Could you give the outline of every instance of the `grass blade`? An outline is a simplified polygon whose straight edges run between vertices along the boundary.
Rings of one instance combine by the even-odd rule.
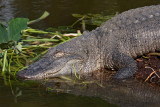
[[[31,24],[38,22],[41,20],[42,20],[49,16],[49,12],[45,11],[41,17],[35,20],[30,21],[27,23],[28,25]]]
[[[26,40],[22,40],[22,41],[29,42],[37,41],[41,41],[48,42],[46,41],[51,42],[53,42],[51,41],[55,42],[60,40],[57,39],[30,39]]]
[[[5,50],[4,55],[3,63],[2,74],[3,75],[6,70],[6,66],[7,58],[7,50]]]

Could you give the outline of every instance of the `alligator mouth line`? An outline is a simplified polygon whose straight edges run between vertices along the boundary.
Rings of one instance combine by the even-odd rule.
[[[42,78],[46,79],[49,78],[59,72],[60,72],[61,69],[53,73],[46,73]]]
[[[57,71],[53,73],[46,73],[43,77],[42,75],[42,79],[48,79],[53,77],[51,76],[54,76],[53,78],[55,77],[55,78],[57,77],[53,75],[55,75],[57,73],[61,71],[59,70],[61,70],[65,67],[63,67]]]
[[[42,79],[49,79],[49,78],[55,78],[59,76],[54,76],[56,73],[60,72],[60,70],[62,70],[64,67],[62,67],[61,69],[53,73],[47,73],[44,76],[42,76]],[[72,75],[72,72],[71,72]],[[80,71],[82,71],[80,70]],[[54,76],[54,77],[53,76]]]

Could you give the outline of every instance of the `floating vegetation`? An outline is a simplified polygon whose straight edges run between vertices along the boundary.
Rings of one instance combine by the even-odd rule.
[[[110,19],[110,18],[114,16],[115,15],[109,15],[105,16],[102,14],[95,14],[89,13],[84,15],[80,14],[72,14],[72,16],[78,18],[78,20],[74,23],[71,25],[73,26],[80,21],[83,26],[84,26],[84,23],[90,25],[94,25],[99,26],[104,22],[105,22]]]
[[[77,36],[82,35],[79,33],[72,35],[74,34],[64,34],[64,36],[59,32],[53,33],[55,32],[48,32],[39,30],[31,29],[26,29],[22,31],[22,36],[21,40],[15,41],[11,43],[9,43],[1,44],[0,49],[0,68],[2,69],[2,73],[14,73],[15,76],[15,73],[39,58],[40,56],[45,54],[47,49],[56,45],[60,43],[65,42],[70,39]],[[36,36],[33,36],[35,35],[36,33]],[[12,71],[14,71],[13,72],[9,72]],[[34,35],[32,35],[33,33]]]

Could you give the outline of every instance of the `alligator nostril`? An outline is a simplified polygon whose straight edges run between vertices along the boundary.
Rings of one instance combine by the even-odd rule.
[[[21,71],[19,71],[16,75],[17,78],[22,79],[27,79],[28,77],[26,74],[25,70]]]
[[[16,76],[17,78],[21,79],[25,79],[26,77],[22,74],[21,73],[17,73]]]
[[[16,77],[19,79],[23,79],[26,78],[22,75],[16,74]]]

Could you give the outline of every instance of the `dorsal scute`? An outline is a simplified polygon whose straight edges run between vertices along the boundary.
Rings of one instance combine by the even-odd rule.
[[[143,21],[148,21],[152,19],[153,18],[157,18],[157,16],[160,20],[160,5],[154,5],[152,6],[147,6],[139,8],[133,9],[123,12],[120,14],[119,14],[112,18],[108,21],[102,24],[101,27],[102,28],[104,29],[105,27],[105,32],[107,29],[114,28],[112,29],[116,28],[115,29],[119,27],[123,28],[124,27],[128,27],[126,26],[137,24],[145,22]]]

